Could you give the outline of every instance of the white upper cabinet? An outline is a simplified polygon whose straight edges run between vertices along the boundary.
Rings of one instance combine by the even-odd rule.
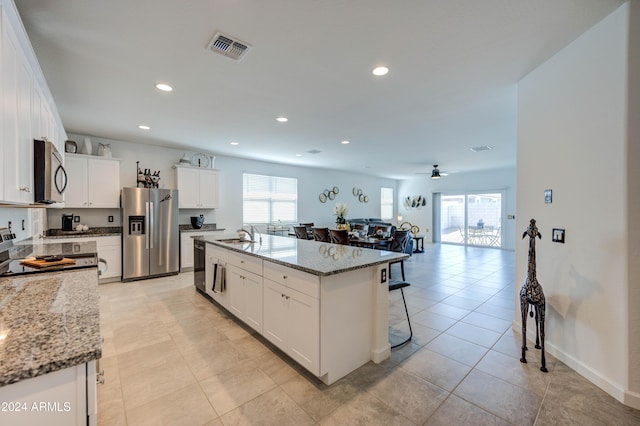
[[[118,208],[120,204],[120,159],[115,159],[81,155],[67,154],[65,158],[65,167],[68,178],[68,184],[65,193],[65,208]]]
[[[13,2],[6,0],[0,0],[0,165],[3,169],[0,173],[0,201],[18,204],[33,203],[33,139],[46,138],[54,143],[59,151],[63,153],[66,136],[38,64]]]
[[[207,169],[184,166],[175,166],[177,187],[179,191],[179,208],[218,208],[218,171],[213,169]]]
[[[2,27],[0,48],[1,56],[0,67],[2,102],[2,136],[2,184],[3,194],[1,198],[5,201],[19,203],[28,203],[33,201],[32,186],[32,163],[31,120],[30,105],[31,100],[32,76],[31,71],[25,58],[21,51],[15,34],[3,9],[2,14]]]

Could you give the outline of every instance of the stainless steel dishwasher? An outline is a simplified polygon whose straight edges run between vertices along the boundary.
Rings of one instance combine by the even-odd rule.
[[[204,240],[198,239],[194,239],[194,284],[197,289],[204,293],[205,293],[205,280],[206,282],[205,273],[205,248],[206,244]]]

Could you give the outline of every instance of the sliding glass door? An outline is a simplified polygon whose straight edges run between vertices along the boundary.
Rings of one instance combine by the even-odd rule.
[[[469,193],[445,195],[440,196],[440,242],[448,243],[490,247],[502,247],[501,225],[503,212],[503,192],[498,192]]]

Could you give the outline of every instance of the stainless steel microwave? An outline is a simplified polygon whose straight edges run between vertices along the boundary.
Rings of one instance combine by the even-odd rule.
[[[62,157],[52,142],[47,140],[34,140],[34,203],[51,204],[64,201],[63,194],[66,188],[68,180],[67,173],[63,166],[63,161]]]

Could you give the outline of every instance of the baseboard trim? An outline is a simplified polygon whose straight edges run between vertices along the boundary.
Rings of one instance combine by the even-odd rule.
[[[572,356],[561,350],[552,343],[545,342],[545,351],[559,360],[611,396],[623,404],[640,410],[640,394],[627,390],[603,376],[597,371]],[[513,330],[521,335],[521,323],[514,320],[512,323]],[[527,329],[527,339],[535,342],[535,326],[531,335]]]

